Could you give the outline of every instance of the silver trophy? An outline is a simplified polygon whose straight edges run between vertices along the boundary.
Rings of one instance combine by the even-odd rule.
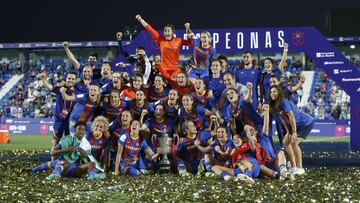
[[[159,163],[160,167],[159,169],[159,173],[170,173],[171,171],[171,166],[170,168],[171,163],[169,159],[168,158],[168,154],[170,154],[172,150],[173,144],[177,144],[179,139],[178,135],[174,134],[173,138],[169,136],[166,130],[162,131],[158,131],[158,135],[154,134],[152,137],[152,142],[154,145],[154,147],[157,140],[159,146],[156,147],[159,147],[161,151],[162,157]]]

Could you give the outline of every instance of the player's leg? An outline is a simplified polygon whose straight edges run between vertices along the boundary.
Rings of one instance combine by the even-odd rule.
[[[218,165],[216,165],[212,167],[212,171],[216,174],[220,176],[222,176],[220,177],[226,181],[229,181],[234,180],[234,174],[235,176],[234,169],[229,168]]]

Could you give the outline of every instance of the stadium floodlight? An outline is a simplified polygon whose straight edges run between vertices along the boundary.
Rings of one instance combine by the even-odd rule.
[[[350,47],[351,49],[355,49],[356,46],[353,44],[351,44]]]

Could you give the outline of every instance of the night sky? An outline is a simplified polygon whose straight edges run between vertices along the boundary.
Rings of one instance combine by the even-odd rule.
[[[346,35],[360,35],[360,0],[343,0],[336,3],[327,2],[325,7],[321,2],[310,0],[298,1],[294,0],[284,1],[244,1],[238,0],[230,1],[226,0],[216,1],[181,1],[169,0],[165,1],[135,0],[128,1],[120,0],[94,1],[77,0],[45,1],[41,0],[29,1],[12,0],[14,1],[2,1],[0,9],[1,28],[0,35],[0,42],[63,41],[84,41],[91,40],[98,41],[115,39],[115,33],[122,30],[126,26],[142,28],[134,18],[136,14],[141,14],[143,18],[156,28],[160,28],[169,23],[182,28],[185,22],[190,22],[193,28],[260,27],[289,26],[314,26],[327,36]]]

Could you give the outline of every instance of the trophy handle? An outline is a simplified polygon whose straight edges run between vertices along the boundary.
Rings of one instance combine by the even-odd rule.
[[[155,146],[157,138],[157,135],[155,134],[153,134],[151,138],[151,141],[154,146]]]
[[[173,137],[174,146],[177,148],[175,149],[177,149],[179,142],[179,138],[178,134],[174,134]]]

